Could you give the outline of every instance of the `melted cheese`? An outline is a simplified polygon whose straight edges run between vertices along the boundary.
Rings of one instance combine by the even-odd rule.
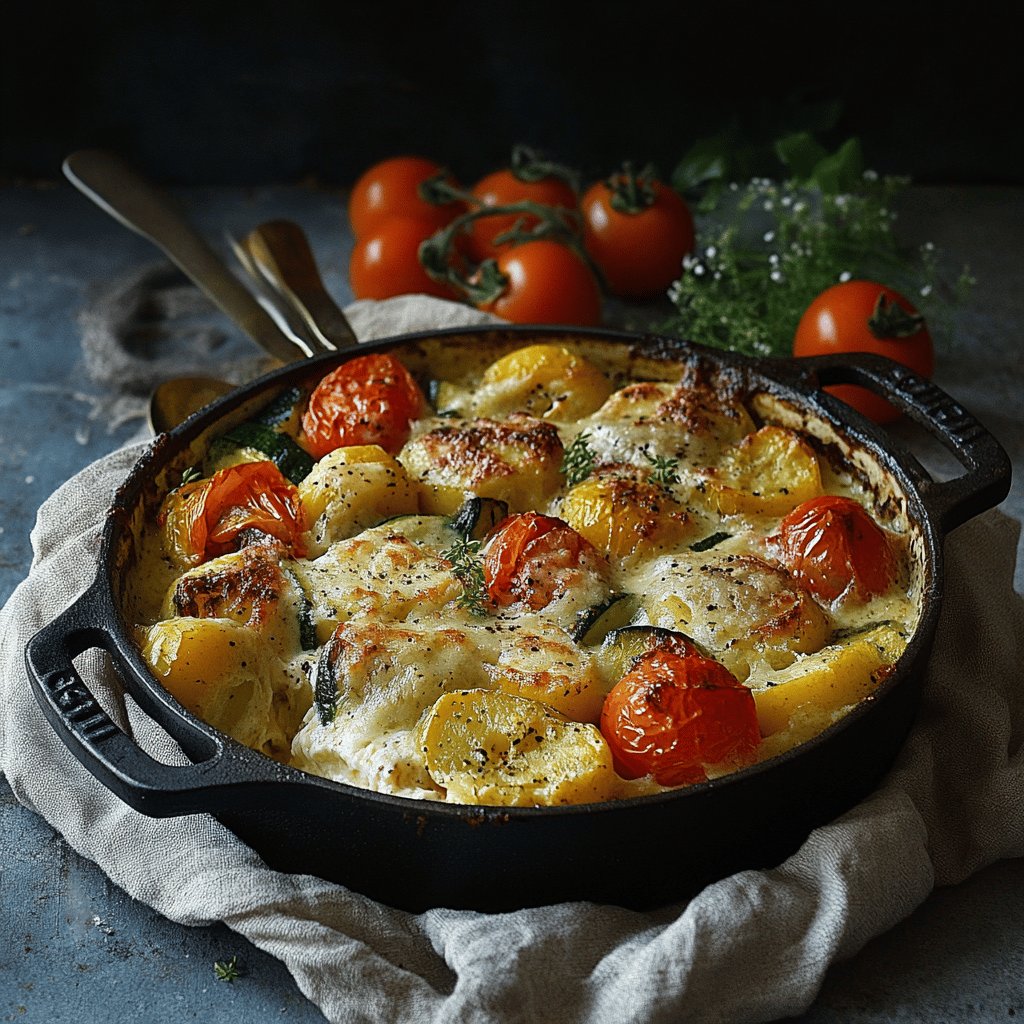
[[[650,365],[643,380],[598,347],[563,343],[495,353],[439,347],[418,370],[435,378],[440,415],[419,420],[397,458],[371,447],[341,449],[323,458],[299,488],[307,524],[307,558],[287,559],[279,549],[247,547],[184,573],[162,555],[157,528],[143,536],[143,556],[130,581],[146,659],[188,706],[240,740],[314,774],[364,788],[418,799],[529,804],[607,799],[658,791],[651,779],[621,780],[596,724],[612,678],[597,650],[579,639],[611,598],[626,594],[633,622],[684,634],[752,689],[763,721],[759,757],[769,757],[816,734],[864,697],[899,653],[917,623],[917,582],[905,520],[892,519],[892,539],[904,569],[889,591],[869,602],[819,603],[776,562],[770,540],[784,512],[814,493],[847,494],[871,509],[872,499],[850,468],[862,455],[821,456],[823,430],[803,432],[790,412],[765,425],[769,403],[687,366]],[[569,553],[530,564],[525,598],[468,608],[452,550],[459,536],[448,517],[473,495],[506,502],[511,513],[533,510],[561,517],[594,546],[577,563]],[[563,471],[564,452],[583,434],[592,460],[584,479],[570,487]],[[707,765],[708,776],[725,774],[739,764]],[[502,740],[499,722],[518,734]]]

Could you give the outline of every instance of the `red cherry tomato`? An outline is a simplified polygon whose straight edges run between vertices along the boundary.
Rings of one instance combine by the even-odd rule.
[[[590,543],[561,519],[532,512],[508,516],[496,529],[488,544],[483,566],[485,584],[489,597],[500,607],[520,600],[534,610],[540,610],[571,586],[582,571],[603,575],[607,568],[607,562]]]
[[[816,596],[831,602],[847,595],[862,603],[889,589],[897,574],[897,560],[888,536],[856,500],[840,496],[821,496],[801,504],[782,519],[777,538],[782,564]]]
[[[543,239],[524,243],[499,253],[496,266],[504,283],[495,297],[476,301],[476,306],[512,322],[596,326],[602,321],[602,297],[596,278],[584,260],[568,246],[552,240]]]
[[[409,438],[411,421],[421,416],[426,407],[424,395],[411,374],[397,358],[388,353],[373,353],[351,359],[324,377],[311,394],[302,422],[306,447],[317,459],[342,446],[376,444],[395,455]]]
[[[566,180],[553,175],[534,181],[521,180],[511,169],[500,169],[482,178],[472,189],[472,194],[485,206],[502,206],[528,200],[540,205],[572,211],[577,209],[577,194]],[[473,221],[470,227],[468,248],[471,256],[478,261],[496,256],[512,243],[498,245],[494,240],[501,234],[508,231],[521,219],[523,228],[527,230],[538,223],[539,218],[531,214],[516,214],[512,213],[481,217]]]
[[[348,214],[355,239],[362,238],[385,220],[398,217],[422,221],[432,225],[427,235],[449,223],[463,210],[462,203],[455,201],[441,205],[430,203],[422,194],[421,187],[424,182],[443,172],[442,166],[430,159],[415,155],[404,155],[385,159],[368,168],[355,183],[349,196]],[[457,184],[449,177],[451,185]]]
[[[349,280],[355,299],[384,299],[407,294],[425,294],[442,298],[455,299],[457,294],[447,285],[428,276],[419,258],[419,245],[436,230],[432,222],[399,217],[393,217],[378,223],[354,244],[349,265]]]
[[[735,679],[724,666],[697,653],[685,655],[666,650],[656,650],[640,657],[606,697],[601,716],[601,730],[612,751],[618,773],[627,779],[651,775],[658,784],[672,786],[702,781],[707,777],[704,766],[751,754],[761,742],[753,693]]]
[[[801,317],[794,339],[793,354],[798,357],[824,354],[865,352],[885,356],[908,367],[928,379],[934,371],[934,351],[932,339],[918,311],[903,295],[886,286],[866,280],[852,280],[834,285],[817,296]],[[825,389],[876,422],[885,423],[895,420],[901,414],[892,404],[864,388],[853,385],[838,385]]]
[[[169,526],[175,538],[175,545],[195,564],[237,549],[244,544],[242,535],[250,531],[278,539],[296,556],[304,554],[301,538],[303,517],[297,488],[285,478],[273,462],[261,461],[232,466],[218,471],[211,477],[182,487],[172,499]]]
[[[693,250],[695,235],[692,214],[685,200],[669,186],[648,175],[635,175],[628,170],[591,185],[581,199],[585,247],[603,274],[607,288],[614,295],[634,299],[649,299],[663,294],[672,282],[681,276],[683,258]]]

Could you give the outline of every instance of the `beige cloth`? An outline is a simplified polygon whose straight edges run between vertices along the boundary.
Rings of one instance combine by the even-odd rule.
[[[647,914],[590,904],[570,904],[497,915],[439,909],[415,916],[381,906],[336,884],[274,872],[210,816],[150,819],[122,804],[92,778],[58,741],[34,702],[23,668],[24,643],[78,594],[92,578],[104,509],[141,450],[137,444],[97,462],[60,488],[41,508],[32,538],[35,556],[30,574],[0,613],[0,765],[19,800],[42,815],[81,855],[94,861],[126,892],[173,920],[190,926],[221,921],[287,965],[301,989],[332,1022],[530,1022],[762,1022],[800,1013],[811,1004],[830,964],[849,955],[911,913],[937,884],[955,883],[996,859],[1024,856],[1024,686],[1024,600],[1012,588],[1019,524],[994,510],[961,527],[948,540],[944,608],[919,720],[895,767],[878,791],[837,821],[816,831],[795,855],[774,870],[743,872],[708,887],[690,902]],[[362,338],[483,318],[448,303],[415,300],[353,305],[349,312]],[[140,713],[120,706],[101,655],[86,656],[80,670],[102,701],[147,749],[173,756],[168,737]]]

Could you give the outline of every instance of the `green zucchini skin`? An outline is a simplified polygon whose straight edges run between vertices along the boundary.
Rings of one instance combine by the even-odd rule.
[[[709,550],[733,536],[725,531],[718,531],[688,546],[690,550],[697,553]]]
[[[294,423],[304,395],[299,387],[293,387],[285,390],[260,411],[251,418],[250,422],[281,430]]]
[[[492,529],[508,516],[508,503],[502,500],[475,496],[466,500],[460,508],[450,519],[451,528],[468,540],[483,540]]]
[[[231,456],[232,449],[239,453],[238,461],[252,461],[251,453],[255,452],[274,463],[287,480],[297,485],[312,471],[315,461],[290,435],[262,423],[251,420],[236,426],[217,439],[211,446],[210,458],[215,461],[222,462]]]
[[[575,622],[569,632],[574,641],[584,646],[599,646],[611,631],[626,626],[633,618],[639,609],[639,596],[628,593],[618,593],[612,595],[608,600],[578,613]]]
[[[337,714],[338,691],[338,677],[333,643],[329,642],[322,650],[316,666],[314,694],[314,703],[320,724],[326,726],[333,722]]]
[[[642,656],[658,649],[677,650],[688,648],[706,655],[706,651],[685,633],[655,626],[638,624],[621,627],[608,633],[597,654],[600,666],[606,678],[616,681],[622,678]]]

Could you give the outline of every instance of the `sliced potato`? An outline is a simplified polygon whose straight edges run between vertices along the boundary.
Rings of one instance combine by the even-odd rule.
[[[231,619],[180,617],[159,622],[145,631],[142,654],[157,678],[182,705],[202,719],[245,745],[270,753],[283,752],[288,746],[272,706],[274,693],[272,682],[278,675],[282,684],[286,682],[282,668],[268,653],[267,647],[257,632]]]
[[[737,396],[700,383],[642,381],[629,384],[613,393],[589,419],[585,427],[591,434],[591,444],[603,461],[619,461],[629,457],[629,449],[640,447],[649,454],[678,457],[683,464],[703,463],[715,458],[719,451],[755,430],[755,424]]]
[[[694,531],[695,525],[688,514],[687,509],[660,485],[617,475],[606,475],[588,479],[572,488],[565,496],[560,507],[560,516],[600,551],[610,557],[623,557],[640,553],[647,554],[661,550],[672,550]]]
[[[335,543],[316,560],[295,562],[294,572],[308,595],[319,643],[325,643],[341,623],[362,616],[375,616],[384,622],[400,622],[413,613],[422,614],[438,610],[458,595],[460,587],[452,573],[450,563],[440,556],[445,540],[449,547],[454,538],[440,517],[404,517],[393,528],[387,523]],[[425,541],[419,544],[410,535]]]
[[[314,558],[323,553],[333,542],[350,537],[391,517],[419,511],[417,490],[401,464],[378,445],[363,445],[338,448],[321,459],[298,488],[307,527],[305,541],[309,557]]]
[[[716,466],[703,471],[702,476],[712,507],[721,514],[782,515],[803,502],[822,494],[821,472],[815,452],[799,434],[786,428],[769,425],[745,437],[726,451]]]
[[[503,691],[545,703],[562,714],[577,721],[598,722],[606,691],[593,655],[570,642],[568,636],[553,634],[541,635],[531,630],[513,632],[501,645],[496,661],[486,664],[485,668],[493,684]]]
[[[645,609],[651,624],[688,634],[741,680],[745,680],[755,662],[763,660],[776,670],[791,664],[798,655],[817,651],[827,643],[833,629],[829,617],[804,589],[786,571],[752,554],[700,554],[666,556],[650,563],[641,582]]]
[[[612,392],[612,385],[604,373],[586,359],[560,344],[535,344],[514,351],[495,361],[484,374],[479,393],[486,404],[478,414],[494,416],[521,410],[539,418],[571,422],[596,410]]]
[[[421,745],[429,775],[446,790],[448,802],[510,806],[528,806],[594,802],[614,798],[619,787],[610,751],[599,730],[592,725],[567,720],[545,704],[497,690],[476,689],[448,692],[437,699],[420,726]]]
[[[542,508],[561,483],[562,442],[555,426],[532,417],[516,414],[503,421],[485,419],[445,422],[411,439],[399,454],[398,459],[420,486],[422,513],[452,515],[473,495],[507,502],[510,513]]]
[[[803,709],[832,713],[862,700],[874,690],[883,677],[879,670],[894,663],[905,648],[906,642],[902,635],[890,626],[882,625],[845,643],[832,645],[802,659],[775,675],[770,686],[753,691],[762,734],[768,736],[786,729],[794,715]]]

